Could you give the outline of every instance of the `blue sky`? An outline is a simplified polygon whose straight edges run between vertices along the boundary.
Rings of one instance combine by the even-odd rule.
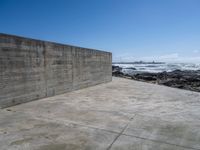
[[[0,32],[39,39],[80,46],[104,50],[112,52],[114,61],[130,61],[141,60],[150,61],[154,60],[157,61],[200,62],[200,0],[0,0]]]

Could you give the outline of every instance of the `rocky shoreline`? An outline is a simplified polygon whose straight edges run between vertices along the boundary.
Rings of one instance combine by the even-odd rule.
[[[144,72],[138,72],[134,74],[126,74],[122,72],[122,68],[121,68],[118,66],[113,66],[112,69],[113,70],[112,72],[113,76],[119,77],[123,77],[132,79],[140,81],[143,81],[156,84],[163,85],[171,87],[177,88],[194,91],[199,92],[200,92],[200,70],[195,71],[193,70],[183,70],[185,71],[180,70],[176,70],[169,72],[154,73]]]

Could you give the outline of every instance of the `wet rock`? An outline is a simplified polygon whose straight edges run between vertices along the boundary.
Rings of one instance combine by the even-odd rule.
[[[123,75],[125,74],[120,71],[113,71],[112,74],[114,76],[125,76]]]
[[[124,69],[136,70],[136,68],[132,67],[128,67]]]
[[[132,79],[143,81],[151,82],[156,83],[162,85],[164,85],[172,87],[184,89],[189,90],[196,91],[200,92],[200,71],[187,71],[189,70],[184,71],[178,70],[176,70],[171,72],[153,73],[142,73],[138,75],[138,74],[132,76]]]
[[[112,71],[122,71],[122,68],[121,67],[112,65]]]
[[[122,68],[118,67],[115,66],[113,70],[113,76],[127,77],[131,77],[132,79],[140,81],[144,81],[152,83],[155,83],[160,85],[164,85],[172,87],[178,88],[195,91],[200,92],[200,70],[195,71],[193,70],[184,70],[186,71],[179,70],[175,70],[171,72],[152,73],[144,72],[137,73],[132,75],[128,74],[124,74],[122,71]]]
[[[123,76],[124,75],[122,71],[122,68],[118,66],[114,66],[113,64],[112,69],[112,75],[115,76]]]
[[[157,80],[157,76],[156,78],[157,75],[153,73],[139,73],[134,75],[133,74],[132,79],[133,79],[145,81],[153,81]]]

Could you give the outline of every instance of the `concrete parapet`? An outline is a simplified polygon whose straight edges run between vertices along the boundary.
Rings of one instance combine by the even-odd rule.
[[[2,108],[38,99],[68,92],[74,90],[91,86],[102,83],[112,81],[112,55],[111,53],[97,50],[84,48],[73,46],[38,40],[31,39],[10,35],[4,34],[0,34],[0,108]]]

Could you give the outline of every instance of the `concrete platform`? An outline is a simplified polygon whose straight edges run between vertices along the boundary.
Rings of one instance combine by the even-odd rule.
[[[90,150],[177,150],[200,150],[200,93],[193,92],[182,90],[156,85],[119,78],[113,78],[112,82],[52,97],[39,100],[0,110],[0,150]]]

